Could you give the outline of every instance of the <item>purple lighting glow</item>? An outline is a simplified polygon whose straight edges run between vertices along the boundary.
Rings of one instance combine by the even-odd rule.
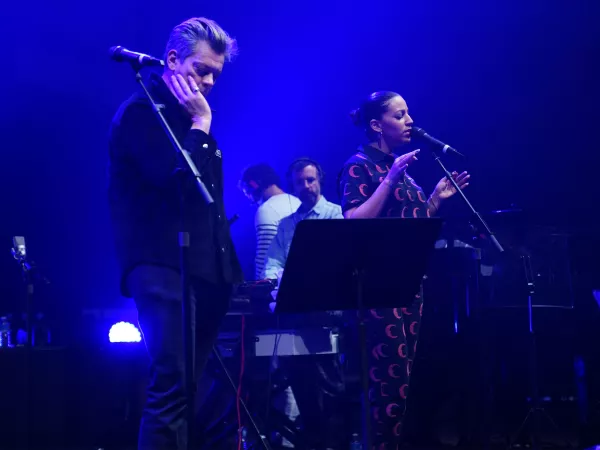
[[[109,341],[112,343],[137,343],[141,342],[141,334],[137,327],[131,323],[125,322],[118,322],[111,327],[109,333]]]

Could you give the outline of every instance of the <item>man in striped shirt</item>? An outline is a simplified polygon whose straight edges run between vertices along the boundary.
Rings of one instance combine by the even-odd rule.
[[[281,219],[295,212],[302,202],[296,197],[288,194],[283,191],[280,178],[274,169],[267,164],[262,163],[247,167],[243,172],[240,182],[240,188],[248,199],[253,203],[258,205],[255,217],[256,245],[255,268],[255,276],[257,280],[263,278],[266,254],[272,241],[276,234]]]

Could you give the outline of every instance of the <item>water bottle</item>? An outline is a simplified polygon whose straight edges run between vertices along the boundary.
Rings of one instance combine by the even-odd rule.
[[[350,445],[350,450],[362,450],[363,448],[361,441],[360,441],[358,433],[354,433],[353,435],[352,433],[352,439]]]
[[[12,347],[11,330],[11,326],[9,321],[7,317],[0,317],[0,347],[5,348]]]
[[[13,324],[16,331],[14,338],[14,344],[18,347],[24,347],[27,343],[27,332],[26,328],[27,316],[23,313],[20,320],[16,319]]]
[[[242,427],[240,432],[241,446],[242,450],[249,450],[249,444],[247,440],[247,431],[246,427]]]

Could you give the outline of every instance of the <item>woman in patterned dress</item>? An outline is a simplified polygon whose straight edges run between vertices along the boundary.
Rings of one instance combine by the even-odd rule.
[[[383,91],[373,93],[352,114],[355,124],[365,129],[368,143],[359,147],[357,152],[346,161],[340,174],[339,183],[342,210],[345,218],[375,218],[379,217],[420,218],[433,217],[444,201],[456,193],[454,186],[445,177],[440,180],[429,198],[407,173],[407,168],[416,161],[419,149],[398,156],[394,153],[410,142],[412,122],[405,100],[398,93]],[[422,312],[422,297],[420,293],[411,307],[388,310],[371,310],[368,319],[368,342],[371,360],[370,369],[373,435],[372,441],[376,450],[394,450],[398,448],[406,406],[410,374],[415,353]],[[469,175],[465,172],[459,174],[455,171],[452,175],[461,189],[468,185]]]

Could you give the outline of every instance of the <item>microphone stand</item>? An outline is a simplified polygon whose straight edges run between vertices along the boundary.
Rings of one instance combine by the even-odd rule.
[[[194,337],[192,332],[191,301],[191,290],[189,270],[189,252],[190,240],[189,231],[185,230],[185,179],[181,176],[179,180],[180,200],[180,209],[181,229],[178,240],[179,244],[181,279],[182,289],[182,318],[184,345],[185,377],[185,386],[187,410],[187,449],[195,449],[195,434],[192,430],[195,416],[195,403],[196,381],[194,367]],[[146,95],[175,151],[182,156],[185,162],[185,166],[194,176],[198,190],[207,204],[213,204],[214,200],[202,180],[201,176],[188,151],[182,148],[174,133],[165,118],[162,112],[164,105],[156,103],[143,81],[140,71],[143,66],[137,62],[130,62],[135,74],[136,80]]]
[[[25,422],[25,448],[29,448],[31,434],[29,429],[31,421],[33,417],[31,395],[32,384],[31,369],[32,361],[31,354],[34,343],[33,335],[32,316],[32,307],[35,283],[40,281],[49,285],[49,281],[38,271],[37,267],[33,261],[28,260],[23,237],[14,237],[15,246],[10,250],[13,256],[20,266],[24,283],[26,288],[25,310],[26,332],[27,337],[26,339],[24,353],[24,370],[25,390],[25,409],[26,413]],[[19,246],[19,240],[23,243]]]
[[[484,449],[489,449],[489,437],[490,433],[489,428],[491,409],[493,402],[492,395],[490,389],[491,384],[489,379],[490,373],[490,363],[485,359],[486,351],[483,347],[488,343],[486,327],[481,325],[483,318],[481,311],[481,302],[478,302],[479,320],[480,324],[479,331],[482,336],[479,346],[480,350],[480,365],[484,380],[482,381],[483,390],[482,394],[483,408],[483,425],[481,431],[482,444]],[[504,253],[504,249],[496,238],[494,233],[489,227],[481,215],[470,202],[464,193],[445,166],[436,152],[431,150],[433,158],[437,162],[447,178],[452,184],[471,212],[478,223],[479,227],[475,224],[470,224],[477,230],[483,230],[483,234],[488,238],[492,245],[499,254]],[[480,271],[481,260],[479,260],[478,271]]]

